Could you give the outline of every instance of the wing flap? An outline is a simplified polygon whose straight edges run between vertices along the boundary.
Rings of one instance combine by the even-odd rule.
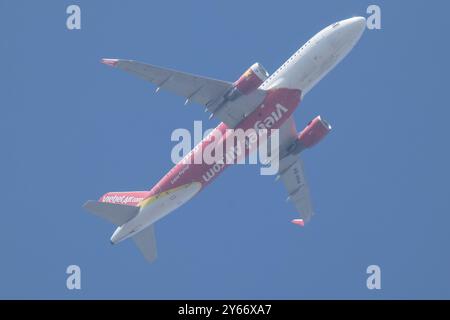
[[[280,166],[280,177],[288,193],[288,200],[292,202],[304,221],[305,222],[309,222],[314,213],[310,193],[309,187],[306,180],[303,168],[303,163],[298,156],[289,156],[281,161]]]
[[[288,149],[297,138],[297,131],[294,118],[290,117],[280,128],[279,135],[280,140],[279,143],[280,148],[279,153],[280,158],[279,169],[279,177],[283,183],[288,193],[288,200],[292,202],[297,210],[300,214],[303,220],[297,218],[296,224],[302,224],[309,221],[314,213],[310,193],[309,187],[306,180],[303,167],[303,163],[299,156],[288,154]]]

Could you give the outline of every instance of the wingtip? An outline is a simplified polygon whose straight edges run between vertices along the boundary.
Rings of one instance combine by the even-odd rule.
[[[88,200],[81,206],[85,209],[89,210],[93,202],[94,203],[97,201],[93,200]]]
[[[89,204],[91,200],[87,200],[87,202],[86,200],[82,206],[84,208],[89,205]]]
[[[119,61],[120,60],[116,59],[103,58],[102,60],[101,58],[101,63],[109,66],[115,67]]]
[[[294,219],[291,221],[294,225],[295,224],[299,226],[304,227],[305,224],[303,219]]]

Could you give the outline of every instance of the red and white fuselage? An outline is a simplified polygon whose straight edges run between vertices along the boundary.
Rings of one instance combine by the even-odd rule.
[[[341,21],[327,27],[319,32],[290,57],[284,64],[268,78],[263,68],[256,64],[246,72],[253,74],[253,78],[245,74],[235,83],[239,86],[239,94],[246,94],[246,90],[256,83],[261,90],[265,90],[267,94],[264,99],[254,111],[246,116],[234,129],[241,129],[258,128],[262,125],[269,129],[278,129],[292,114],[304,96],[342,59],[346,56],[359,39],[365,27],[365,18],[358,17]],[[124,194],[122,199],[119,193],[104,195],[99,201],[127,204],[140,207],[139,212],[134,218],[117,228],[111,238],[111,243],[117,243],[140,232],[191,199],[210,183],[227,167],[227,163],[199,164],[194,164],[193,158],[210,144],[219,142],[211,138],[211,134],[203,140],[181,161],[172,168],[150,191]],[[226,139],[228,126],[222,122],[214,130]],[[232,97],[236,92],[229,92]]]

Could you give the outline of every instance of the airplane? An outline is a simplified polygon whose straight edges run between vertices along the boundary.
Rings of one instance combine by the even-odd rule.
[[[131,60],[115,59],[102,59],[102,63],[125,71],[150,82],[156,85],[156,91],[165,90],[186,98],[186,104],[191,102],[202,105],[211,113],[210,118],[216,118],[222,122],[213,130],[225,135],[227,129],[240,129],[257,128],[261,124],[267,128],[279,130],[279,168],[277,178],[281,179],[288,193],[288,199],[292,202],[301,217],[291,220],[295,225],[304,226],[314,214],[309,191],[299,154],[322,140],[331,130],[331,125],[319,116],[315,118],[298,134],[292,114],[308,92],[351,51],[363,34],[366,24],[365,17],[353,17],[332,24],[316,34],[299,49],[270,76],[261,64],[255,63],[235,82],[222,81],[159,67]],[[101,196],[99,200],[89,200],[83,205],[87,210],[118,226],[110,238],[112,245],[131,237],[148,262],[153,262],[157,256],[154,224],[159,220],[191,199],[216,178],[228,166],[223,164],[192,164],[180,161],[149,191],[117,192],[109,192]],[[192,157],[214,141],[206,137],[187,156]],[[279,112],[277,117],[270,116],[275,112]]]

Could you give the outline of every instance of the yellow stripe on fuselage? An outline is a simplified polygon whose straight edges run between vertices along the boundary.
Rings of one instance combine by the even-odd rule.
[[[168,196],[174,192],[181,190],[181,189],[189,187],[192,183],[188,183],[165,191],[157,194],[153,196],[147,198],[141,201],[138,206],[141,208],[143,208],[149,205],[159,199],[163,197]]]

